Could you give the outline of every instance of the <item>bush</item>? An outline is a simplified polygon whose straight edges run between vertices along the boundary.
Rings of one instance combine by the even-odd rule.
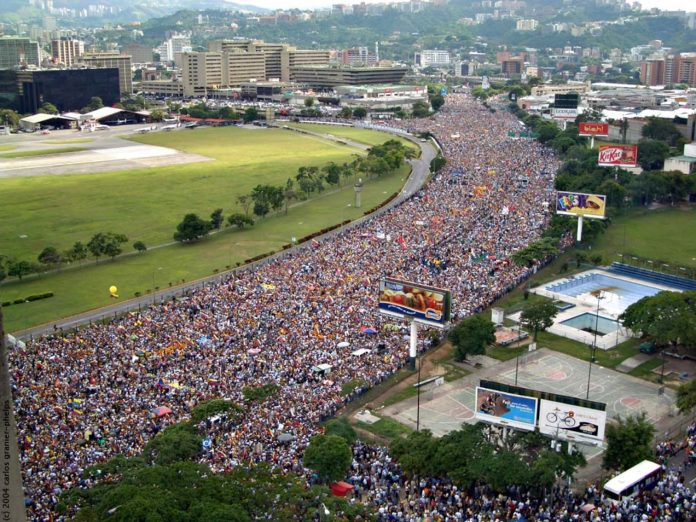
[[[25,300],[29,302],[35,301],[52,297],[54,296],[53,292],[47,292],[45,293],[32,295],[28,296]]]
[[[17,299],[12,302],[15,304],[21,304],[25,302],[25,300],[23,299]]]
[[[11,306],[12,303],[9,301],[5,301],[7,302],[2,302],[1,305],[2,307],[6,307]]]

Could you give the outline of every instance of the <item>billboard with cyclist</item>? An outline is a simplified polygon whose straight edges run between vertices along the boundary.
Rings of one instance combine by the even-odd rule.
[[[538,400],[534,398],[485,388],[476,387],[476,410],[475,415],[477,419],[498,425],[507,426],[525,430],[534,431],[536,424],[536,417]]]
[[[597,445],[603,443],[606,423],[606,412],[599,410],[562,403],[549,400],[541,399],[539,406],[539,428],[541,433],[558,439],[588,443]]]

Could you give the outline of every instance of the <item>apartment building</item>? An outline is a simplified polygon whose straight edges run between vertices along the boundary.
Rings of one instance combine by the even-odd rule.
[[[70,66],[76,64],[78,60],[84,53],[84,42],[80,40],[76,40],[71,38],[52,39],[51,44],[52,55],[54,62]]]

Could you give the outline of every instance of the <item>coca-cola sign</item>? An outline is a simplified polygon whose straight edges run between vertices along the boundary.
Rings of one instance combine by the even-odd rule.
[[[609,126],[607,123],[587,122],[579,123],[578,132],[579,136],[600,136],[604,137],[608,136],[609,130]]]
[[[598,166],[612,166],[637,167],[637,145],[601,145],[599,149]]]

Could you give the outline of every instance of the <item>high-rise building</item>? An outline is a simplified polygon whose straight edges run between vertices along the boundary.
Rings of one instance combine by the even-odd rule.
[[[665,85],[665,67],[666,61],[663,59],[653,59],[640,62],[640,82],[645,85],[652,86]]]
[[[682,54],[669,55],[662,59],[654,59],[646,60],[640,63],[640,82],[646,85],[673,85],[682,83],[696,88],[696,53],[680,53]]]
[[[160,61],[167,61],[171,62],[175,60],[177,53],[183,53],[192,51],[191,41],[190,36],[175,34],[170,37],[159,46],[156,51],[160,56]]]
[[[76,111],[86,106],[92,97],[96,96],[101,98],[105,105],[109,106],[119,101],[120,97],[119,86],[119,71],[115,68],[105,68],[101,69],[68,69],[3,71],[0,75],[0,99],[13,99],[13,108],[24,113],[35,113],[43,103],[49,102],[53,104],[61,111]]]
[[[90,68],[117,68],[119,71],[119,78],[120,92],[122,96],[133,92],[132,77],[132,61],[131,56],[127,56],[116,53],[91,53],[83,55],[82,61]]]
[[[153,63],[153,51],[151,47],[145,45],[133,43],[126,46],[121,49],[121,55],[130,55],[132,59],[132,63],[137,64]]]
[[[84,53],[84,42],[80,40],[77,40],[70,38],[53,39],[51,43],[52,52],[52,56],[55,62],[70,66],[74,65]]]
[[[41,52],[38,42],[29,39],[25,37],[13,37],[5,36],[0,39],[0,69],[10,69],[19,66],[39,66],[41,62]]]
[[[208,92],[216,89],[223,85],[222,68],[222,63],[223,53],[217,52],[186,52],[182,54],[182,80],[184,95],[188,97],[203,96],[207,96]]]
[[[504,60],[501,63],[501,71],[503,75],[508,77],[512,76],[521,75],[524,70],[524,62],[523,58],[517,57]]]

